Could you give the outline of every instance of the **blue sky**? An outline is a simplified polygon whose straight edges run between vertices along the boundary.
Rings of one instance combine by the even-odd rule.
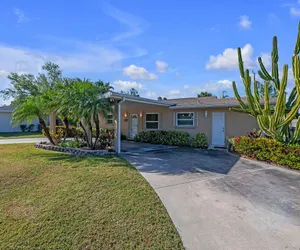
[[[237,71],[236,48],[242,47],[246,66],[256,71],[258,56],[262,56],[265,63],[269,68],[272,37],[277,34],[279,41],[280,64],[290,63],[300,17],[300,0],[261,0],[259,4],[255,1],[222,0],[204,1],[139,0],[83,1],[1,1],[0,8],[0,89],[7,87],[9,83],[6,78],[9,72],[20,72],[37,73],[44,62],[49,60],[59,64],[67,76],[85,77],[94,80],[100,79],[111,83],[117,91],[124,90],[135,87],[143,97],[155,98],[162,96],[172,98],[196,96],[200,91],[210,91],[219,97],[224,89],[232,97],[231,80],[236,80],[242,93],[244,91]],[[0,99],[0,105],[5,102]]]

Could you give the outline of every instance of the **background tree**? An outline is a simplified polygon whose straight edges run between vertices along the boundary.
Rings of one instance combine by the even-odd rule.
[[[127,91],[121,91],[122,94],[125,94],[138,97],[140,96],[138,92],[139,91],[134,88],[131,88],[130,90],[126,92]]]
[[[167,100],[167,98],[165,97],[158,97],[158,101]]]
[[[208,97],[213,96],[212,93],[210,93],[206,91],[204,92],[202,92],[196,96],[199,98],[204,97]]]
[[[7,100],[11,98],[13,99],[11,103],[15,108],[13,115],[13,122],[17,122],[21,123],[27,120],[31,121],[33,117],[38,118],[39,122],[45,133],[45,134],[51,143],[54,144],[54,142],[51,137],[50,133],[45,121],[45,115],[47,112],[47,105],[50,99],[48,93],[54,86],[61,75],[61,71],[60,71],[58,66],[52,63],[48,62],[42,67],[43,71],[36,76],[29,74],[24,74],[12,73],[7,77],[10,81],[10,86],[0,92],[3,98]]]

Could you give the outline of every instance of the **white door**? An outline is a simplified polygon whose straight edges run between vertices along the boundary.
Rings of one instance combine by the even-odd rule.
[[[213,112],[212,115],[212,145],[219,146],[225,146],[225,113],[223,112]]]
[[[138,133],[138,114],[130,114],[130,138],[134,138]]]

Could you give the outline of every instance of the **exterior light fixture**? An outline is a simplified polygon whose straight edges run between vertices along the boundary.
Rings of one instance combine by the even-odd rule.
[[[139,115],[140,117],[141,119],[143,115],[143,114],[141,111]]]
[[[205,111],[205,118],[209,117],[208,116],[208,113],[206,109]]]
[[[128,117],[128,113],[126,111],[124,116],[125,116],[126,119]]]

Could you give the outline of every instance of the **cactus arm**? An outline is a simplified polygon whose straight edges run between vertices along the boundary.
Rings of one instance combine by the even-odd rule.
[[[229,108],[230,111],[242,113],[248,113],[246,114],[252,115],[251,111],[249,109],[245,109],[232,107],[233,108]]]
[[[295,43],[294,55],[298,55],[300,52],[300,23],[299,21],[298,28],[298,32],[296,44]]]
[[[300,119],[299,117],[296,125],[295,132],[292,139],[291,140],[292,145],[293,143],[297,143],[299,142],[300,132]]]
[[[235,81],[232,82],[232,83],[234,94],[242,109],[246,109],[248,108],[242,100],[238,92]]]
[[[253,116],[257,116],[257,110],[256,110],[254,98],[252,94],[251,87],[251,79],[248,68],[245,72],[245,78],[243,80],[245,87],[246,94],[248,105],[250,108],[253,114]]]
[[[258,57],[258,62],[261,69],[261,70],[258,71],[259,76],[263,79],[267,81],[267,80],[271,81],[273,80],[271,75],[269,74],[264,65],[261,58],[262,57]]]
[[[245,73],[244,68],[244,66],[242,56],[241,50],[240,46],[237,50],[238,54],[238,58],[239,66],[240,73],[242,80],[244,77],[244,71]]]
[[[269,82],[266,81],[264,84],[264,107],[263,114],[266,115],[270,114],[270,109],[269,94]]]
[[[262,114],[263,112],[260,101],[260,97],[258,89],[258,85],[257,81],[254,81],[254,98],[255,106],[259,114]]]
[[[288,72],[288,65],[284,65],[282,77],[282,80],[278,97],[275,107],[275,111],[274,114],[275,118],[275,122],[278,123],[283,116],[285,112],[286,104],[286,94],[285,92],[287,84]]]
[[[297,91],[296,87],[294,87],[290,94],[290,95],[286,104],[287,108],[291,107],[293,102],[294,102],[297,95]]]
[[[272,75],[273,81],[277,90],[280,90],[280,85],[278,69],[278,58],[279,60],[278,53],[277,38],[276,35],[273,39],[272,59]]]

